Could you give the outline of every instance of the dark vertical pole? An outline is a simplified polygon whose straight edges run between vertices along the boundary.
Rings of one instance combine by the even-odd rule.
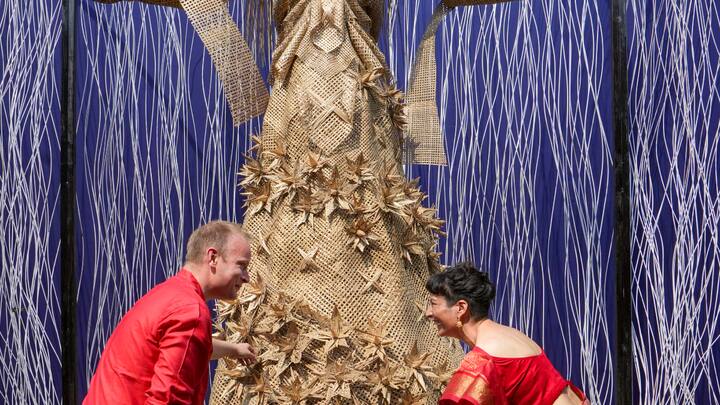
[[[616,268],[616,330],[617,334],[615,372],[615,403],[621,405],[631,405],[633,397],[632,393],[634,377],[632,353],[632,312],[631,289],[632,278],[630,232],[630,175],[628,141],[628,74],[626,10],[626,0],[612,0],[612,38],[614,97],[614,157],[615,203],[614,253]]]
[[[64,90],[61,109],[62,130],[60,147],[61,151],[61,231],[60,250],[61,254],[62,328],[62,369],[63,403],[67,405],[77,404],[76,391],[76,344],[75,321],[76,317],[75,306],[76,295],[75,278],[75,214],[74,150],[75,126],[75,23],[76,0],[63,0],[63,22],[62,38],[63,54],[62,69]]]

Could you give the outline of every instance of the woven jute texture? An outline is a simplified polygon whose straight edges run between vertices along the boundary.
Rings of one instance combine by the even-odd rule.
[[[213,404],[303,403],[352,404],[432,404],[463,354],[456,342],[437,337],[435,326],[422,317],[428,297],[423,285],[430,273],[440,270],[435,245],[442,226],[433,209],[423,206],[424,194],[402,176],[402,134],[407,122],[402,91],[397,90],[372,34],[376,22],[369,18],[383,3],[352,0],[301,0],[276,3],[279,29],[279,42],[273,54],[272,74],[275,81],[261,132],[240,173],[241,188],[248,200],[244,226],[253,236],[252,283],[245,286],[237,301],[218,304],[217,334],[230,341],[250,341],[259,351],[259,363],[250,369],[230,361],[220,361],[210,398]]]
[[[200,37],[209,54],[217,72],[230,107],[234,125],[238,125],[265,112],[269,96],[267,88],[253,58],[252,53],[229,12],[226,0],[142,0],[143,3],[181,8],[185,10],[189,20]],[[115,3],[123,0],[96,0],[102,3]]]
[[[506,2],[510,0],[443,0],[435,9],[431,21],[425,32],[412,67],[407,109],[408,121],[407,136],[410,142],[407,146],[407,161],[411,163],[434,165],[447,165],[447,159],[443,143],[443,139],[437,106],[436,93],[437,67],[435,52],[436,48],[435,40],[437,31],[445,16],[454,8],[459,6],[482,5],[488,5]]]
[[[420,164],[441,165],[446,165],[447,161],[437,106],[436,95],[437,66],[435,49],[436,45],[435,39],[437,30],[444,17],[451,10],[444,3],[440,3],[433,14],[431,22],[426,30],[417,52],[416,60],[412,67],[410,85],[408,96],[408,136],[410,143],[408,150],[412,162]]]

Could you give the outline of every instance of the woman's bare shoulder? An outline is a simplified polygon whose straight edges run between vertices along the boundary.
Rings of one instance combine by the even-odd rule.
[[[541,347],[529,337],[520,331],[514,328],[496,323],[494,323],[486,328],[477,338],[476,345],[490,355],[495,357],[514,358],[528,357],[538,355],[542,353]]]

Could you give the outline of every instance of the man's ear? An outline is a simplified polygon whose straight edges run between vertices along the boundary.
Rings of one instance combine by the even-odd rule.
[[[211,266],[215,266],[217,263],[218,253],[216,249],[211,247],[207,249],[206,254],[206,258]]]

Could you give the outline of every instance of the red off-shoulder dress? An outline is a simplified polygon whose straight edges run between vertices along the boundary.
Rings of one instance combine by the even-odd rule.
[[[589,404],[584,394],[569,381],[563,378],[550,362],[544,352],[534,356],[515,358],[509,358],[497,357],[490,355],[480,348],[476,347],[466,355],[457,371],[453,375],[440,400],[439,405],[467,404],[478,405],[495,405],[512,404],[535,405],[552,405],[568,385],[584,402]]]

